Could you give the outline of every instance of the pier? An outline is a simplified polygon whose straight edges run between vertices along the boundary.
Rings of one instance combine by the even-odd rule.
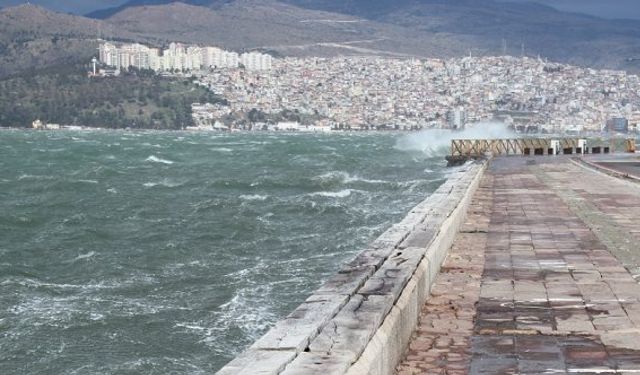
[[[572,156],[497,157],[464,165],[431,196],[414,208],[403,221],[393,226],[274,328],[221,370],[219,374],[469,374],[640,373],[640,206],[640,174],[636,174],[640,160],[631,154],[625,158],[606,155],[585,157],[582,161]]]
[[[468,374],[640,373],[640,220],[640,185],[605,175],[568,159],[535,158],[535,164],[527,164],[523,158],[499,158],[492,161],[472,202],[467,218],[433,287],[431,296],[422,308],[420,320],[403,361],[398,368],[398,374]]]

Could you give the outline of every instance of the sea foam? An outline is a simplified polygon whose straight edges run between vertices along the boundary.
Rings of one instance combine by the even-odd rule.
[[[93,251],[91,251],[85,254],[81,254],[79,255],[75,258],[72,260],[75,261],[87,259],[93,257],[96,253]]]
[[[144,161],[158,163],[169,165],[174,164],[174,162],[170,160],[159,158],[155,156],[151,155],[153,156],[150,156]]]
[[[268,197],[268,196],[253,194],[255,195],[240,195],[239,198],[243,200],[252,201],[263,201],[267,199]]]
[[[334,192],[327,192],[327,191],[312,193],[308,195],[310,196],[317,196],[335,198],[345,198],[351,195],[352,191],[352,189],[345,189],[340,191]]]

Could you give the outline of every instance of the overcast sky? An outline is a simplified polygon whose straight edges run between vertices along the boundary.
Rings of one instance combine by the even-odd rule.
[[[584,13],[607,18],[627,18],[640,19],[640,0],[534,0],[534,1],[555,7],[562,10]],[[127,0],[31,0],[32,3],[37,4],[60,11],[81,14],[85,14],[91,11],[116,6],[124,3]],[[25,3],[25,0],[0,0],[0,7]],[[521,2],[530,0],[499,0],[506,1]]]

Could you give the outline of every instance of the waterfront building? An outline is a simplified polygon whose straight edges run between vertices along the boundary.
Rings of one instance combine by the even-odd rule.
[[[35,119],[37,120],[33,121],[32,126],[33,129],[43,129],[45,128],[45,124],[39,119]]]

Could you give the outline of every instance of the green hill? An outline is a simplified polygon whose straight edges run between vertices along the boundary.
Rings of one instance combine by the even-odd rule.
[[[150,72],[135,71],[116,78],[89,78],[86,73],[89,67],[62,65],[39,71],[30,71],[20,75],[0,81],[0,126],[27,127],[36,119],[63,125],[79,125],[93,127],[167,129],[179,129],[192,124],[191,107],[192,102],[209,102],[214,103],[220,101],[215,95],[185,79],[163,78]]]

